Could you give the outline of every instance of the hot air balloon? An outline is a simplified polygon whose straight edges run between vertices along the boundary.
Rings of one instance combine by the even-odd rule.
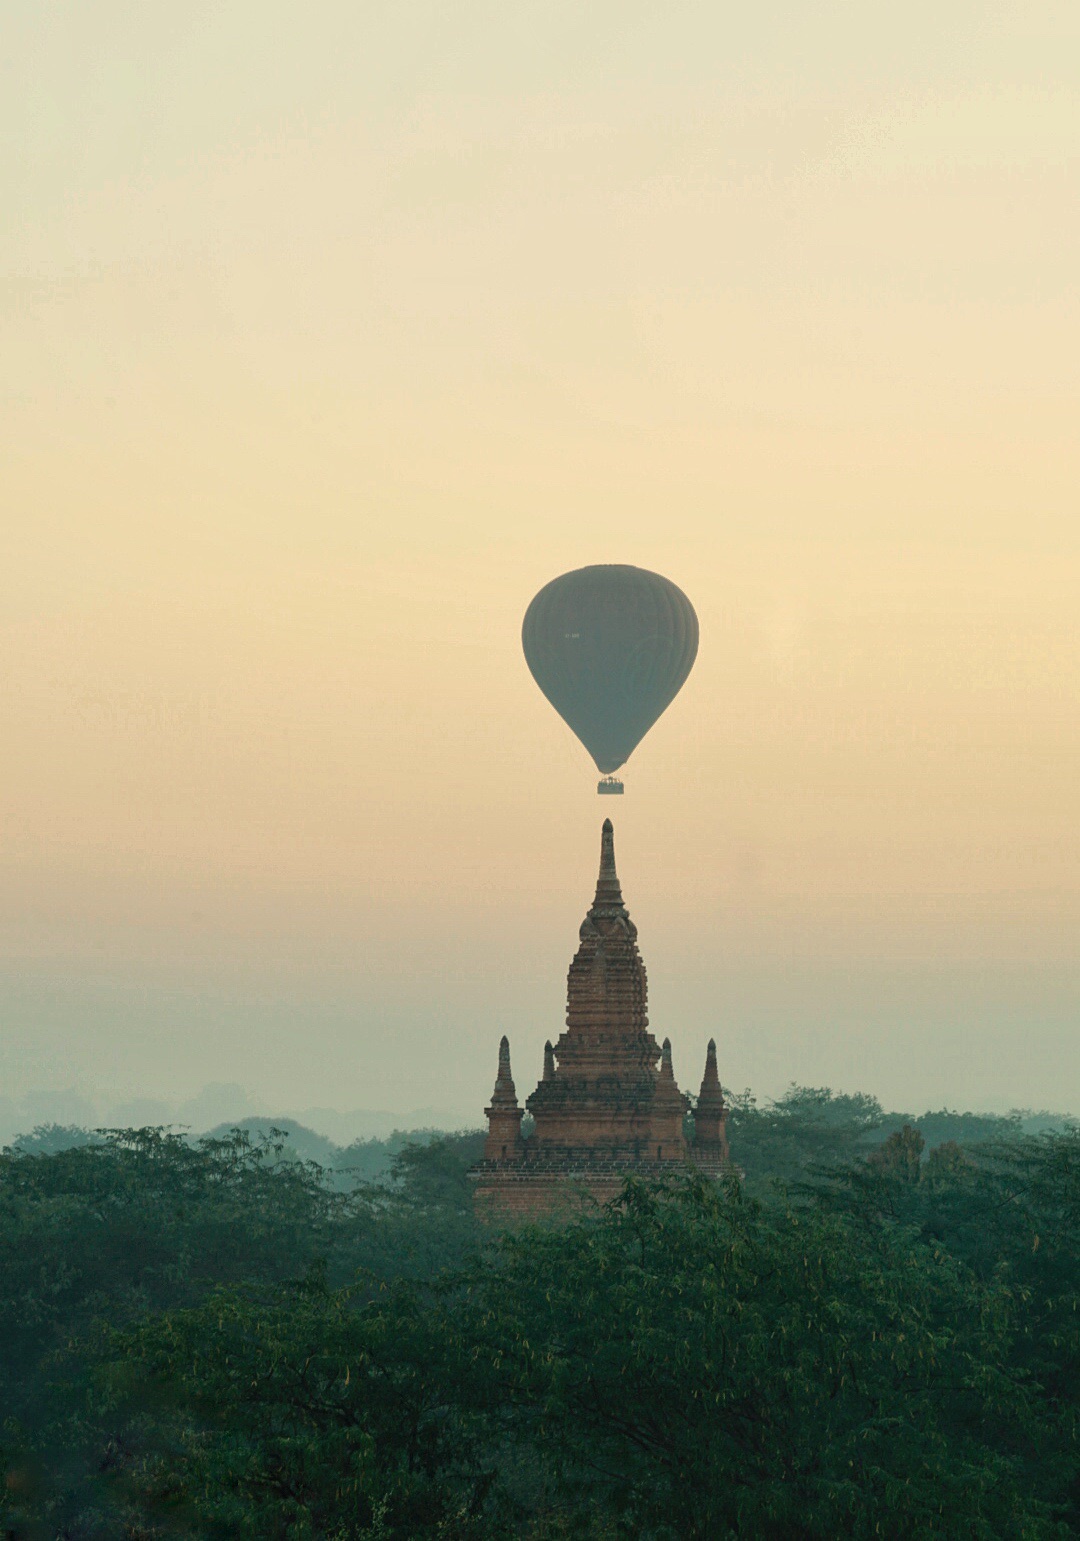
[[[698,620],[689,599],[675,584],[658,574],[629,565],[593,565],[569,572],[548,583],[531,601],[523,620],[522,641],[526,661],[539,688],[587,749],[605,778],[597,785],[600,793],[621,793],[624,785],[612,777],[681,689],[693,665],[698,647]]]

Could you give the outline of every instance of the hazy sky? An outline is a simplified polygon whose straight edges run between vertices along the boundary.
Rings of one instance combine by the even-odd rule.
[[[1080,11],[1072,0],[797,3],[330,0],[304,6],[267,0],[5,0],[0,88],[0,440],[0,1094],[53,1086],[184,1099],[206,1081],[234,1079],[279,1106],[483,1108],[504,1029],[524,1095],[562,1021],[566,971],[595,875],[601,817],[614,810],[619,866],[650,974],[653,1029],[674,1039],[676,1076],[694,1089],[713,1033],[725,1084],[776,1094],[790,1080],[877,1092],[890,1105],[1080,1106],[1080,668],[1077,410],[1080,376]],[[533,593],[556,573],[596,560],[651,566],[683,586],[701,616],[701,654],[684,692],[631,760],[621,804],[597,801],[593,766],[531,682],[519,650],[520,617]]]

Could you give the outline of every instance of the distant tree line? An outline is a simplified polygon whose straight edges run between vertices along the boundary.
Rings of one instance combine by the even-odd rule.
[[[166,1130],[39,1131],[0,1156],[0,1524],[10,1541],[245,1537],[286,1541],[710,1541],[714,1538],[1065,1537],[1080,1535],[1080,1131],[945,1113],[914,1119],[885,1115],[875,1100],[795,1087],[777,1105],[732,1098],[731,1145],[741,1175],[718,1187],[687,1173],[659,1186],[630,1182],[620,1202],[565,1224],[486,1230],[476,1223],[466,1172],[483,1145],[480,1134],[365,1143],[367,1163],[309,1159],[304,1132],[243,1128],[192,1141]]]

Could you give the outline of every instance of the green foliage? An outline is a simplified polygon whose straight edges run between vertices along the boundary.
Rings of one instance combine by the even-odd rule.
[[[77,1126],[51,1123],[36,1126],[31,1133],[21,1135],[13,1142],[12,1151],[19,1155],[54,1155],[70,1149],[101,1143],[101,1135]]]
[[[467,1172],[483,1152],[483,1133],[444,1135],[415,1145],[405,1144],[394,1157],[386,1186],[365,1191],[376,1194],[378,1221],[366,1239],[363,1253],[356,1262],[383,1279],[406,1277],[420,1280],[434,1277],[441,1269],[461,1265],[479,1245],[480,1234]]]
[[[883,1119],[881,1104],[870,1096],[833,1094],[829,1088],[809,1088],[792,1085],[784,1097],[767,1108],[761,1108],[750,1093],[725,1095],[730,1107],[728,1128],[733,1159],[739,1164],[749,1191],[759,1194],[778,1182],[787,1183],[806,1176],[810,1170],[847,1162],[868,1150]]]
[[[443,1376],[429,1373],[445,1356],[445,1332],[440,1314],[401,1288],[361,1305],[356,1290],[330,1291],[319,1277],[275,1291],[219,1290],[194,1309],[153,1319],[125,1337],[110,1333],[101,1347],[107,1359],[105,1408],[126,1413],[124,1458],[113,1479],[115,1511],[133,1524],[161,1526],[178,1536],[274,1538],[460,1538],[492,1534],[481,1515],[494,1474],[480,1455],[480,1418],[458,1400],[447,1400]]]
[[[82,1362],[69,1348],[88,1339],[99,1319],[117,1327],[201,1301],[212,1287],[227,1283],[266,1284],[293,1279],[320,1265],[331,1284],[345,1283],[365,1269],[373,1283],[405,1271],[418,1275],[458,1263],[474,1243],[473,1216],[465,1207],[465,1170],[476,1142],[450,1136],[432,1146],[433,1184],[446,1186],[457,1148],[458,1202],[428,1219],[423,1152],[412,1158],[408,1176],[388,1187],[356,1186],[347,1192],[334,1190],[317,1164],[285,1159],[281,1136],[253,1137],[245,1130],[192,1143],[179,1134],[152,1130],[106,1132],[100,1139],[46,1156],[10,1150],[0,1156],[0,1453],[18,1472],[33,1470],[39,1457],[57,1474],[54,1495],[63,1514],[85,1438],[78,1416]]]
[[[699,1179],[665,1190],[630,1183],[623,1204],[597,1224],[506,1236],[493,1259],[471,1282],[466,1339],[483,1344],[477,1402],[500,1401],[580,1498],[601,1493],[624,1534],[700,1538],[733,1535],[775,1537],[1011,1535],[1049,1533],[1018,1479],[1019,1465],[995,1440],[999,1423],[1030,1426],[1033,1415],[1022,1385],[1008,1367],[1008,1299],[999,1287],[976,1283],[944,1253],[921,1250],[899,1230],[858,1237],[848,1217],[763,1207]]]
[[[482,1233],[475,1222],[467,1173],[483,1137],[441,1136],[398,1147],[382,1182],[341,1185],[288,1134],[246,1130],[196,1143],[161,1130],[109,1132],[97,1144],[0,1156],[0,1471],[6,1470],[0,1534],[47,1541],[266,1536],[291,1541],[570,1541],[710,1541],[714,1538],[1047,1538],[1080,1534],[1080,1131],[1026,1136],[1017,1120],[995,1120],[995,1138],[929,1141],[919,1122],[883,1114],[875,1100],[797,1087],[772,1108],[737,1099],[731,1141],[746,1181],[629,1184],[621,1203],[571,1224]]]
[[[99,1142],[70,1147],[50,1156],[7,1153],[0,1156],[0,1400],[8,1417],[38,1419],[49,1399],[53,1359],[72,1337],[82,1336],[100,1314],[119,1324],[168,1306],[193,1302],[205,1291],[207,1281],[288,1278],[321,1256],[342,1264],[342,1235],[371,1221],[360,1205],[327,1193],[315,1168],[296,1165],[276,1170],[266,1161],[274,1146],[239,1134],[193,1146],[179,1136],[158,1130],[113,1131]]]
[[[868,1236],[899,1228],[917,1237],[925,1248],[946,1251],[979,1282],[1008,1289],[1012,1305],[1011,1363],[1039,1394],[1043,1418],[1037,1449],[1026,1452],[1039,1481],[1056,1487],[1072,1534],[1080,1534],[1080,1216],[1080,1129],[1056,1135],[1024,1136],[978,1145],[966,1152],[955,1143],[937,1146],[926,1163],[912,1165],[911,1132],[892,1136],[875,1160],[835,1174],[832,1182],[815,1190],[812,1201],[819,1209],[852,1217]]]
[[[246,1134],[252,1142],[268,1148],[272,1159],[296,1162],[314,1162],[325,1170],[333,1169],[341,1150],[330,1138],[288,1118],[271,1119],[258,1116],[249,1116],[231,1124],[222,1124],[208,1131],[205,1138],[210,1140],[225,1139],[238,1132]]]
[[[998,1140],[1020,1131],[1020,1114],[1011,1114],[1006,1116],[964,1113],[944,1109],[937,1111],[929,1111],[917,1117],[909,1115],[893,1115],[886,1118],[882,1126],[882,1133],[891,1134],[905,1122],[918,1126],[929,1151],[945,1142],[953,1142],[968,1146],[991,1140]]]
[[[924,1141],[924,1157],[939,1144],[951,1141],[968,1146],[1005,1139],[1025,1132],[1068,1132],[1073,1122],[1055,1115],[1014,1113],[1003,1115],[961,1113],[944,1109],[917,1117],[904,1113],[885,1113],[877,1099],[863,1094],[837,1094],[828,1089],[792,1085],[781,1099],[762,1108],[750,1093],[725,1093],[729,1106],[729,1135],[733,1157],[742,1170],[748,1190],[760,1194],[778,1184],[799,1183],[865,1157],[877,1146],[906,1125],[917,1126]]]
[[[272,1291],[222,1290],[200,1307],[154,1320],[106,1341],[105,1384],[140,1412],[122,1485],[124,1501],[144,1522],[169,1520],[182,1536],[362,1537],[378,1522],[387,1538],[527,1535],[537,1511],[567,1534],[588,1534],[602,1516],[611,1536],[697,1541],[713,1537],[1030,1536],[1055,1534],[1047,1505],[1029,1492],[1013,1432],[1038,1426],[1028,1389],[1009,1363],[1009,1295],[1000,1285],[979,1283],[943,1251],[927,1252],[904,1232],[883,1229],[870,1241],[855,1217],[748,1204],[738,1191],[692,1181],[658,1190],[631,1182],[621,1207],[561,1229],[529,1229],[500,1237],[490,1255],[432,1293],[403,1285],[367,1299],[315,1283]]]
[[[328,1185],[346,1190],[372,1182],[394,1182],[397,1175],[396,1161],[403,1152],[435,1143],[461,1141],[469,1150],[483,1134],[449,1135],[435,1129],[398,1130],[383,1138],[357,1139],[347,1146],[339,1146],[327,1137],[291,1119],[253,1116],[241,1120],[235,1125],[222,1125],[209,1132],[208,1138],[224,1138],[236,1130],[247,1133],[253,1142],[273,1143],[275,1160],[314,1162],[321,1167]]]

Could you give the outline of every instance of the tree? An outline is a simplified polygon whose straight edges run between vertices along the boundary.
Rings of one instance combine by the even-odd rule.
[[[113,1512],[133,1526],[163,1526],[175,1537],[251,1538],[255,1541],[388,1541],[392,1537],[454,1541],[496,1536],[482,1512],[495,1472],[479,1438],[482,1416],[445,1393],[446,1334],[443,1316],[415,1290],[394,1286],[373,1300],[351,1287],[331,1292],[318,1274],[300,1284],[259,1291],[241,1287],[217,1290],[199,1307],[153,1319],[128,1334],[107,1333],[101,1344],[103,1412],[123,1419],[125,1456],[112,1475]]]
[[[886,1233],[913,1235],[925,1248],[946,1253],[980,1285],[1007,1290],[1012,1320],[1009,1360],[1041,1408],[1037,1440],[1022,1426],[1002,1425],[1001,1442],[1021,1460],[1031,1489],[1054,1497],[1070,1535],[1080,1533],[1080,1290],[1080,1130],[981,1142],[966,1150],[947,1142],[934,1150],[925,1164],[912,1164],[914,1130],[887,1143],[878,1158],[833,1173],[831,1180],[804,1193],[821,1211],[848,1216],[866,1238]]]
[[[109,1394],[141,1410],[143,1452],[126,1470],[127,1499],[144,1521],[169,1512],[183,1535],[359,1537],[378,1524],[384,1537],[585,1535],[694,1541],[730,1536],[761,1538],[1048,1536],[1058,1534],[1049,1504],[1024,1486],[1022,1458],[1000,1437],[1001,1427],[1033,1429],[1039,1413],[1009,1362],[1009,1294],[894,1228],[870,1235],[854,1216],[748,1203],[738,1191],[693,1179],[662,1188],[629,1183],[623,1201],[595,1219],[504,1234],[485,1257],[430,1291],[402,1284],[371,1298],[323,1288],[220,1292],[204,1305],[110,1337],[102,1369]]]
[[[742,1170],[748,1191],[761,1195],[777,1184],[804,1179],[815,1169],[843,1164],[869,1148],[884,1116],[878,1099],[861,1094],[834,1094],[831,1089],[801,1087],[793,1084],[782,1098],[762,1109],[750,1093],[726,1095],[729,1103],[729,1136],[733,1159]]]

